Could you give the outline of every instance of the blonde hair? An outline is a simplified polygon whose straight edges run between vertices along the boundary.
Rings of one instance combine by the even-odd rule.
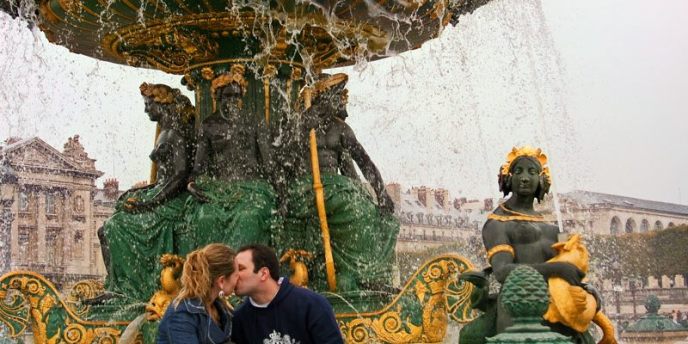
[[[214,243],[189,253],[184,264],[181,279],[182,288],[178,296],[175,301],[175,307],[181,299],[197,298],[201,299],[204,304],[210,303],[210,294],[213,282],[220,276],[227,276],[234,272],[234,258],[236,254],[234,250],[224,244]]]

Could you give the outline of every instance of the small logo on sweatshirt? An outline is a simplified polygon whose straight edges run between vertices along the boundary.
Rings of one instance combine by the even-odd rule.
[[[291,338],[288,334],[282,335],[278,332],[275,329],[269,336],[269,338],[263,340],[263,344],[300,344],[300,342],[296,340]]]

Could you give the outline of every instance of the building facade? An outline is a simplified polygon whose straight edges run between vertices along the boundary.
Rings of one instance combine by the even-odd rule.
[[[619,235],[625,233],[640,233],[688,224],[688,206],[684,205],[668,203],[587,191],[574,191],[558,195],[563,231],[568,232],[575,232],[608,235]],[[556,221],[556,214],[552,212],[554,200],[552,196],[548,196],[546,200],[540,207],[544,212],[549,213],[551,221]]]
[[[426,186],[412,187],[403,191],[401,185],[397,183],[391,183],[386,186],[387,191],[395,203],[395,214],[401,224],[397,244],[397,252],[417,251],[458,242],[472,242],[477,245],[483,243],[474,241],[479,238],[482,226],[496,203],[494,199],[476,200],[469,200],[465,198],[451,198],[449,191],[442,188],[431,188]]]
[[[96,188],[96,180],[104,174],[95,168],[95,159],[90,158],[79,141],[79,136],[74,136],[65,143],[62,151],[57,150],[39,138],[19,139],[14,138],[6,141],[0,152],[2,167],[0,190],[2,209],[0,227],[0,239],[2,239],[0,273],[12,270],[30,270],[42,274],[61,288],[76,281],[86,279],[102,279],[106,274],[96,231],[113,212],[115,201],[120,194],[117,180],[107,180],[103,189]]]

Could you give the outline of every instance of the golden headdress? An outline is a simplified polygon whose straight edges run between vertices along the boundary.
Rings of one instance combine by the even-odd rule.
[[[311,100],[328,90],[337,85],[348,82],[348,75],[344,73],[338,73],[333,75],[322,74],[320,75],[321,79],[311,86],[304,86],[300,91],[299,96],[303,98],[305,103],[308,104],[306,107],[310,107]],[[344,90],[342,97],[342,101],[346,102],[348,99],[348,90]]]
[[[548,160],[547,156],[543,153],[541,149],[529,146],[524,146],[522,147],[513,147],[511,151],[507,156],[506,162],[502,166],[500,170],[500,179],[509,175],[509,171],[512,165],[517,158],[526,156],[531,157],[538,161],[542,169],[541,174],[545,176],[551,185],[551,176],[550,171],[548,165],[547,167]]]
[[[246,89],[248,84],[244,77],[245,69],[244,65],[238,64],[231,65],[230,72],[226,72],[213,79],[211,83],[211,93],[214,98],[215,96],[215,91],[219,88],[226,86],[233,82],[238,84],[241,88],[242,92],[242,95],[246,93]]]
[[[163,104],[170,104],[174,102],[175,98],[173,91],[170,87],[165,85],[159,84],[149,84],[145,82],[140,85],[140,91],[143,96],[146,97],[152,98],[155,102]]]
[[[318,81],[313,85],[313,94],[314,98],[317,94],[320,94],[328,90],[337,85],[348,82],[348,75],[344,73],[338,73]]]

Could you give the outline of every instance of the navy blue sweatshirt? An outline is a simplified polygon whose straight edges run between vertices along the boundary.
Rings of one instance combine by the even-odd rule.
[[[343,344],[343,339],[336,321],[332,307],[324,297],[307,289],[292,285],[284,278],[279,290],[275,297],[266,308],[255,307],[248,299],[234,312],[232,331],[232,341],[238,344],[256,344],[273,343],[296,344]]]

